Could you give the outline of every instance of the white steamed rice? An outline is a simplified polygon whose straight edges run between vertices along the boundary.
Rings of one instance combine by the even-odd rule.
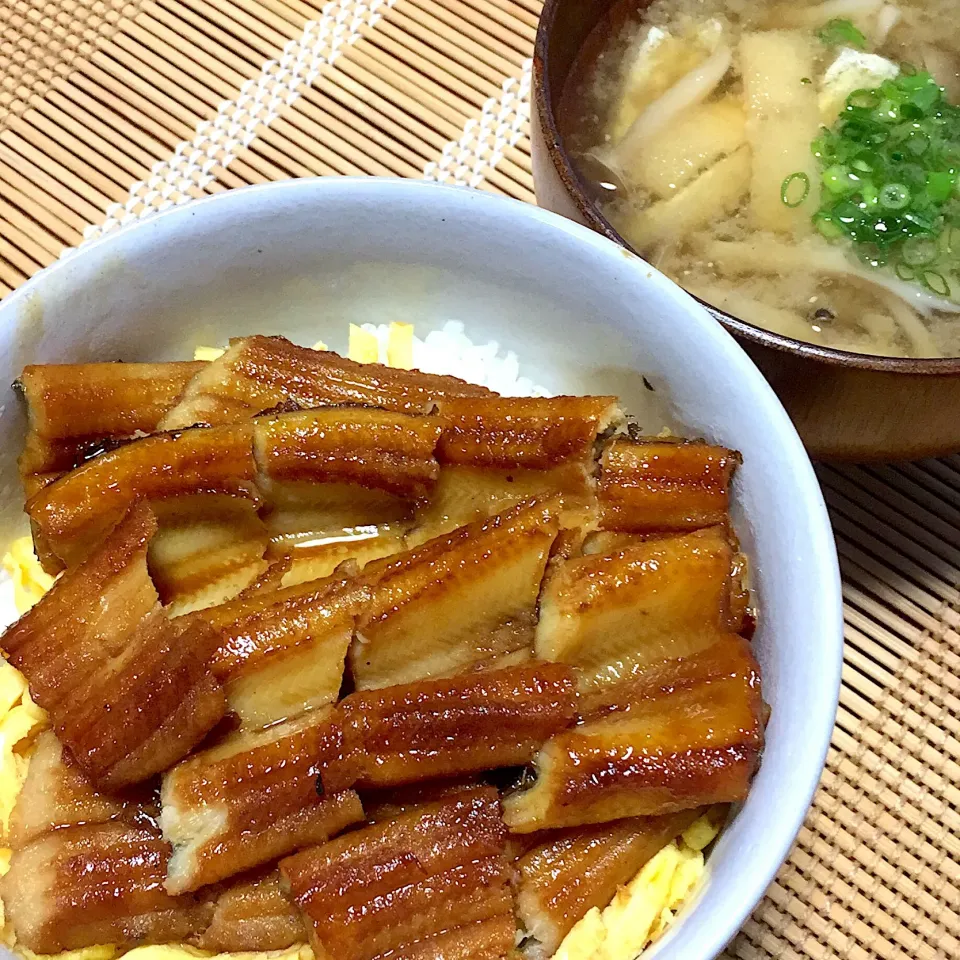
[[[463,322],[447,321],[441,329],[428,333],[424,339],[413,335],[412,357],[413,367],[426,373],[450,375],[484,386],[505,396],[550,396],[549,392],[526,377],[520,375],[518,357],[512,350],[501,354],[500,345],[494,340],[478,346],[465,335]],[[390,328],[389,324],[376,325],[367,323],[360,328],[376,336],[379,344],[379,363],[387,363],[387,346]]]

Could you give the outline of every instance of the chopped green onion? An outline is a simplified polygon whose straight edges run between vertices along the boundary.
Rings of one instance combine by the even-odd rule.
[[[848,201],[843,201],[834,207],[833,212],[835,219],[841,223],[853,225],[859,222],[860,218],[860,210],[857,205]]]
[[[951,171],[932,171],[927,174],[926,181],[926,192],[934,202],[942,202],[948,199],[953,192],[956,182],[956,175]]]
[[[905,121],[917,121],[923,118],[924,112],[919,106],[911,102],[906,102],[899,105],[898,110],[900,118]]]
[[[812,83],[812,82],[811,78],[807,77],[802,77],[800,81],[802,83],[800,84],[808,85]]]
[[[909,282],[916,279],[916,274],[913,268],[902,262],[898,262],[895,266],[894,270],[897,277],[902,280]]]
[[[878,269],[886,265],[887,261],[886,253],[876,244],[865,243],[857,246],[857,255],[861,261],[872,268]]]
[[[922,276],[922,280],[924,285],[933,292],[941,296],[950,296],[950,285],[943,275],[934,271],[925,271]]]
[[[827,22],[818,32],[819,39],[827,45],[836,46],[846,45],[864,49],[866,45],[866,39],[863,33],[858,30],[849,19],[836,18]]]
[[[864,180],[861,185],[860,189],[861,201],[861,208],[864,209],[879,206],[879,190],[872,180]]]
[[[935,241],[927,237],[918,236],[909,238],[903,245],[902,254],[903,263],[911,267],[915,267],[929,265],[935,261],[939,251]]]
[[[944,229],[940,237],[940,247],[942,252],[946,257],[955,259],[960,258],[960,229],[951,226]]]
[[[809,194],[811,185],[809,175],[803,172],[795,172],[784,179],[781,186],[781,201],[787,206],[791,208],[799,207],[806,199]]]
[[[895,100],[888,98],[881,100],[874,111],[874,119],[883,122],[891,120],[896,121],[901,118],[901,110],[902,104]]]
[[[921,157],[930,147],[930,140],[923,132],[912,135],[906,142],[907,148],[914,156]]]
[[[836,164],[824,170],[821,178],[824,187],[832,193],[838,195],[845,195],[855,192],[861,184],[860,178],[844,165]]]
[[[870,110],[878,106],[881,101],[880,96],[876,90],[859,89],[852,92],[847,99],[847,108]]]
[[[821,235],[828,239],[832,240],[841,239],[844,235],[844,231],[833,219],[830,215],[819,213],[814,216],[814,223]]]
[[[831,241],[845,240],[861,261],[875,268],[888,268],[904,281],[916,283],[941,295],[948,295],[955,275],[960,280],[960,106],[950,103],[931,74],[906,65],[895,78],[884,80],[873,89],[857,89],[848,96],[844,109],[832,128],[822,128],[810,147],[819,164],[821,184],[820,206],[811,219],[818,232]],[[821,34],[826,43],[852,43],[845,28],[833,20]],[[799,186],[794,175],[783,181],[781,195],[785,203],[798,206]],[[810,194],[806,186],[800,202]]]
[[[889,210],[901,210],[909,204],[911,197],[911,193],[907,186],[901,183],[887,183],[879,191],[878,198],[880,205]]]

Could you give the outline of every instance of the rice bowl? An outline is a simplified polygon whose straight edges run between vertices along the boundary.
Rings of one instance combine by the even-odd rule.
[[[189,356],[197,343],[222,343],[228,334],[271,328],[311,343],[318,336],[342,349],[346,321],[399,320],[429,331],[456,315],[478,341],[494,339],[521,358],[520,375],[554,393],[616,388],[649,426],[678,424],[743,449],[750,463],[737,484],[738,522],[756,562],[756,584],[768,615],[757,636],[757,651],[767,675],[773,709],[767,754],[750,797],[717,846],[707,879],[694,904],[650,955],[707,957],[719,950],[762,892],[792,841],[819,774],[835,711],[840,651],[836,563],[823,506],[809,465],[783,412],[747,359],[695,304],[640,262],[586,231],[530,208],[448,189],[387,182],[302,182],[255,189],[171,212],[99,243],[37,278],[0,308],[5,351],[11,371],[30,361]],[[12,463],[3,464],[9,497],[3,505],[11,534],[17,532]],[[21,426],[9,415],[1,424],[10,447]],[[143,328],[152,331],[152,342],[129,349]]]

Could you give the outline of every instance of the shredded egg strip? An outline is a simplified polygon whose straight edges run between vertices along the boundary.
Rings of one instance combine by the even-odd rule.
[[[9,869],[12,852],[7,845],[10,817],[26,776],[30,749],[34,737],[47,726],[47,715],[30,698],[26,677],[0,657],[0,876],[5,875]],[[0,901],[0,940],[12,947],[12,933],[4,928],[3,905]],[[3,559],[6,567],[9,554]],[[101,960],[98,956],[89,960]]]
[[[32,607],[51,586],[55,579],[43,570],[34,552],[32,537],[26,536],[13,541],[2,560],[2,566],[10,574],[14,592],[14,603],[18,613],[22,614]],[[0,708],[4,701],[0,698]]]
[[[659,938],[673,921],[677,910],[699,882],[705,871],[703,850],[717,835],[719,829],[706,815],[693,823],[677,841],[672,842],[656,854],[629,884],[619,889],[610,904],[604,910],[594,907],[571,929],[552,960],[634,960],[648,944]]]
[[[414,326],[408,323],[390,322],[386,338],[383,342],[370,324],[361,325],[349,324],[347,357],[352,360],[363,363],[382,363],[398,369],[413,369],[413,346]],[[207,346],[197,346],[194,352],[194,361],[214,361],[225,353],[224,348]],[[330,348],[322,341],[317,341],[311,348],[318,351],[325,351]]]
[[[613,900],[604,910],[593,908],[571,929],[552,960],[633,960],[668,928],[678,909],[705,873],[703,850],[716,837],[719,828],[705,815],[693,823],[681,837],[656,854],[629,884],[619,889]],[[25,677],[5,660],[0,659],[0,844],[6,843],[10,816],[26,776],[31,742],[48,724],[47,715],[30,698]],[[385,341],[365,326],[349,325],[348,358],[358,362],[382,362],[399,369],[412,369],[414,326],[406,323],[390,323]],[[35,554],[30,536],[15,539],[1,562],[13,581],[15,609],[21,614],[32,607],[52,585],[55,579],[43,570]],[[213,954],[186,946],[158,945],[135,948],[124,954],[124,960],[192,960],[217,956],[219,960],[314,960],[310,946],[300,945],[284,951]],[[57,960],[114,960],[122,950],[114,945],[101,945],[52,955]],[[213,362],[224,353],[224,347],[197,346],[193,359]],[[0,941],[14,947],[13,933],[4,927],[3,908],[0,902]],[[0,876],[9,870],[11,849],[0,845]],[[37,955],[19,946],[16,952],[28,960],[37,960]],[[327,350],[327,345],[320,340],[312,349]]]

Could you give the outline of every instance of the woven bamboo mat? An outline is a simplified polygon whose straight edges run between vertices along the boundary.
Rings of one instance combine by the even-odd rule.
[[[529,64],[540,0],[239,0],[0,0],[0,297],[71,247],[158,208],[241,185],[297,176],[340,174],[399,175],[461,183],[534,201],[527,133]],[[822,467],[820,473],[835,525],[845,583],[847,638],[844,683],[837,725],[822,785],[791,857],[728,953],[743,960],[813,958],[932,960],[960,955],[960,458],[884,467]]]

